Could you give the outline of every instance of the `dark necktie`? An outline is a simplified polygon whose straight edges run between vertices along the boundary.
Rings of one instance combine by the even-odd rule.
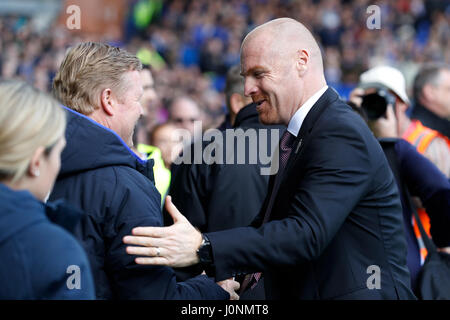
[[[281,171],[283,171],[286,165],[292,150],[293,144],[295,140],[295,136],[288,131],[286,130],[282,137],[280,141],[280,154],[279,152],[280,160],[280,167]]]
[[[274,188],[275,188],[277,180],[280,179],[283,172],[285,168],[292,150],[294,142],[296,137],[288,131],[286,130],[282,136],[280,140],[279,147],[279,169],[274,184]],[[261,277],[261,272],[260,272],[247,275],[244,280],[241,287],[241,294],[249,284],[253,284],[251,286],[252,290],[256,285]],[[263,224],[268,220],[275,194],[273,189],[264,217]]]

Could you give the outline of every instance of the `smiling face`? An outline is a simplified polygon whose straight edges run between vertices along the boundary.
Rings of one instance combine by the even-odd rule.
[[[116,120],[112,129],[126,142],[128,146],[133,146],[132,137],[138,120],[144,112],[140,102],[143,94],[143,90],[140,76],[138,71],[129,71],[124,74],[123,81],[128,87],[123,96],[116,100]]]
[[[287,124],[292,116],[301,104],[303,88],[303,82],[297,71],[295,57],[295,50],[282,50],[277,46],[277,50],[273,49],[276,46],[270,37],[265,34],[259,33],[244,42],[241,53],[241,73],[244,77],[245,81],[245,95],[250,96],[257,105],[260,121],[265,124]]]

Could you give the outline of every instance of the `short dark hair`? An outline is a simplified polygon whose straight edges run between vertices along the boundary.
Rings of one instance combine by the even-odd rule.
[[[432,62],[433,63],[428,63],[422,66],[422,67],[417,74],[414,79],[413,88],[413,93],[415,102],[417,103],[422,95],[423,88],[428,84],[430,84],[434,86],[438,85],[440,73],[443,70],[450,70],[450,65],[444,63],[440,63]]]
[[[240,67],[239,65],[235,65],[228,70],[226,78],[225,92],[226,100],[226,104],[229,109],[230,105],[230,101],[231,97],[234,93],[237,93],[241,95],[244,95],[244,79],[240,74]]]

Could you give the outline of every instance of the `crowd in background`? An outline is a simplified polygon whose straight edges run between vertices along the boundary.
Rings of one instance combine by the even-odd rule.
[[[278,294],[260,273],[237,272],[238,277],[216,282],[200,272],[227,260],[214,258],[208,233],[247,225],[251,221],[263,227],[270,215],[286,212],[303,220],[314,214],[334,228],[336,215],[326,215],[331,207],[345,218],[344,226],[333,241],[355,226],[353,218],[391,217],[392,228],[378,221],[357,227],[371,235],[351,238],[351,246],[330,244],[319,257],[306,255],[306,262],[323,260],[324,279],[337,280],[318,286],[334,288],[318,299],[334,293],[349,276],[329,276],[329,262],[333,260],[347,268],[346,256],[332,251],[337,247],[368,256],[378,256],[378,248],[400,248],[405,242],[408,247],[395,253],[404,272],[398,279],[412,284],[404,293],[384,291],[379,295],[340,295],[352,299],[400,299],[427,298],[419,281],[423,263],[438,250],[425,244],[430,236],[440,252],[449,254],[450,196],[450,49],[450,6],[441,1],[304,0],[226,0],[130,0],[123,26],[123,39],[114,39],[101,35],[74,34],[56,22],[43,32],[37,32],[32,19],[18,15],[0,18],[0,163],[0,229],[0,257],[19,252],[0,269],[6,289],[0,292],[0,298],[43,299],[236,299],[240,281],[242,299],[271,299]],[[241,130],[272,129],[278,142],[280,170],[269,187],[269,176],[261,174],[259,163],[207,162],[204,154],[214,146],[214,158],[233,153],[214,145],[219,141],[189,145],[195,138],[200,119],[200,128],[232,129],[245,148],[234,153],[251,151]],[[174,270],[166,266],[150,267],[133,256],[169,257],[165,246],[152,245],[151,235],[144,244],[136,227],[180,224],[173,203],[194,227],[203,232],[201,245],[194,251],[202,269]],[[86,275],[81,295],[71,293],[72,288],[59,278],[66,277],[65,265],[77,265]],[[297,127],[297,136],[291,132],[302,115],[299,128],[311,126],[318,109],[328,113],[308,137]],[[368,22],[372,3],[380,7],[381,29],[370,29]],[[175,162],[183,147],[182,155],[203,155],[203,162]],[[385,237],[394,244],[364,244],[369,238],[381,243],[383,227],[396,236]],[[294,193],[299,184],[318,198],[311,202]],[[288,202],[298,197],[313,214],[307,215]],[[351,188],[356,197],[337,208],[344,193]],[[301,238],[287,241],[281,240],[297,249],[308,243]],[[306,220],[316,238],[328,225],[314,231],[315,223]],[[244,37],[258,25],[263,25],[244,41],[242,57],[239,50]],[[56,227],[56,223],[74,235],[80,244]],[[291,267],[292,250],[286,247],[287,266]],[[304,298],[317,290],[306,283]],[[311,91],[317,92],[299,106],[298,102]],[[288,16],[304,23],[318,41],[297,20],[273,18]],[[288,155],[301,149],[306,158]],[[342,101],[347,102],[365,121],[356,116]],[[61,285],[56,291],[47,288],[56,281]],[[267,149],[271,154],[273,139],[267,140]],[[275,202],[278,191],[287,199]],[[261,123],[288,125],[268,128]],[[19,233],[10,232],[17,226],[25,228]],[[29,289],[15,283],[33,283]],[[364,264],[355,268],[366,275]],[[350,164],[351,176],[342,174]],[[307,272],[295,272],[303,277],[310,278]],[[380,257],[394,253],[380,250]],[[178,139],[180,131],[190,139]],[[322,198],[322,190],[334,191]],[[358,145],[365,146],[356,152],[351,149]],[[270,243],[283,239],[278,234]],[[334,167],[342,161],[344,170]],[[354,199],[358,204],[347,210]],[[371,214],[372,203],[378,215]],[[150,248],[136,247],[124,247],[133,244]],[[12,247],[19,242],[24,248]],[[47,255],[57,259],[41,259]]]
[[[143,0],[131,2],[124,27],[124,38],[116,44],[139,56],[142,62],[151,66],[159,99],[153,102],[155,110],[159,110],[157,122],[164,122],[168,116],[167,108],[174,98],[181,95],[188,95],[198,103],[204,114],[204,128],[216,127],[221,123],[226,112],[223,92],[226,70],[239,62],[240,43],[245,35],[257,25],[277,17],[291,17],[300,21],[313,31],[320,44],[325,57],[325,74],[328,82],[345,98],[357,83],[359,75],[364,71],[378,64],[392,65],[401,70],[405,76],[409,87],[413,77],[422,63],[432,61],[450,62],[450,12],[446,11],[445,1],[404,0],[400,1],[336,0],[306,0],[302,1],[276,0],[219,0],[215,1],[199,0],[188,1],[180,0]],[[28,19],[24,17],[1,17],[0,22],[0,73],[3,78],[21,78],[46,92],[51,91],[51,83],[67,48],[86,39],[74,36],[67,29],[53,26],[43,33],[37,34]],[[370,14],[366,12],[368,5],[377,4],[381,10],[381,28],[370,30],[366,23]],[[143,4],[154,4],[151,16],[136,15],[136,7]],[[100,42],[106,39],[92,39]]]

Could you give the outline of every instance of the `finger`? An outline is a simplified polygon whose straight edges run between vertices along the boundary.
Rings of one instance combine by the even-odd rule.
[[[137,247],[129,246],[127,247],[126,248],[126,252],[131,255],[145,256],[152,257],[157,257],[158,255],[158,249],[155,247],[148,248],[146,247]],[[159,256],[163,255],[162,254],[161,251],[162,251],[160,247],[159,250]]]
[[[143,236],[156,238],[160,238],[165,236],[166,231],[166,227],[137,227],[132,229],[132,234],[135,236]]]
[[[134,236],[126,236],[122,239],[124,244],[131,244],[139,246],[150,247],[158,247],[163,246],[163,242],[161,239],[157,238],[144,237]]]
[[[362,97],[364,94],[364,90],[361,88],[356,88],[350,93],[349,98],[349,100],[354,103],[357,107],[360,107],[362,103]]]
[[[171,196],[166,196],[165,206],[167,211],[168,211],[172,218],[174,222],[175,223],[180,220],[186,219],[185,218],[171,201]]]
[[[233,286],[232,287],[234,291],[238,291],[240,288],[240,283],[235,281],[232,281]]]
[[[230,296],[230,300],[239,300],[239,295],[238,294],[234,292],[234,294],[233,292]]]
[[[387,119],[395,119],[395,115],[392,105],[388,105],[387,110]]]
[[[152,258],[146,257],[139,257],[135,259],[136,264],[145,265],[165,265],[170,266],[167,259],[163,257],[150,257]]]

